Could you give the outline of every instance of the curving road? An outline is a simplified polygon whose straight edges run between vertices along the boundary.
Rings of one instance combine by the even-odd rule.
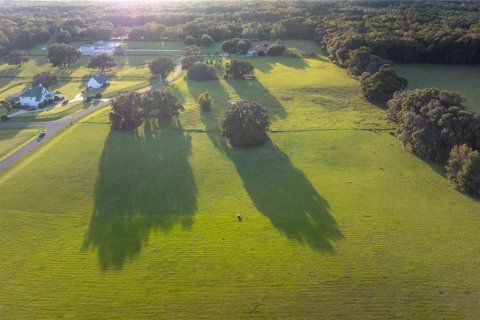
[[[38,138],[28,143],[7,157],[0,161],[0,171],[5,169],[39,146],[42,143],[51,139],[60,131],[82,118],[90,114],[107,106],[111,103],[111,99],[103,99],[96,105],[82,110],[67,117],[58,120],[41,122],[21,123],[0,123],[0,129],[22,129],[39,127],[40,128],[44,128],[47,133],[42,139]],[[178,78],[182,74],[181,63],[181,57],[176,62],[177,66],[174,72],[167,77],[167,81],[171,82]],[[150,90],[152,87],[146,87],[136,91],[140,93]],[[163,86],[160,83],[158,87]]]

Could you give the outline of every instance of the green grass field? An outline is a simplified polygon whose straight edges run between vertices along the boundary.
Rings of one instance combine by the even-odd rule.
[[[21,130],[5,129],[0,129],[0,160],[6,156],[31,139],[39,132],[39,129],[25,129]]]
[[[480,114],[480,92],[479,88],[480,82],[480,66],[462,65],[449,65],[427,64],[395,64],[395,70],[402,76],[407,78],[409,82],[409,89],[433,87],[452,91],[460,94],[466,98],[465,105],[471,110]]]
[[[79,122],[7,172],[1,173],[0,245],[0,319],[61,318],[86,319],[206,319],[252,319],[269,318],[294,319],[330,318],[361,319],[476,319],[480,317],[480,238],[479,203],[454,190],[437,167],[427,164],[402,148],[397,139],[387,133],[393,125],[386,120],[384,111],[361,100],[358,83],[328,61],[286,58],[250,59],[257,69],[257,80],[196,82],[180,79],[171,86],[187,108],[175,124],[150,124],[135,132],[110,132],[107,108]],[[218,119],[230,98],[256,99],[269,111],[273,121],[270,141],[261,147],[232,150],[218,133]],[[215,100],[210,112],[201,114],[195,103],[196,96],[207,89]],[[243,222],[236,221],[237,212],[243,215]]]

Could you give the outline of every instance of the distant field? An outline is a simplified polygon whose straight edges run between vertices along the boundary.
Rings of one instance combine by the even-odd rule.
[[[462,65],[446,65],[424,64],[395,64],[394,68],[401,75],[407,78],[409,82],[409,88],[419,88],[434,87],[448,90],[456,92],[460,94],[466,98],[465,105],[473,111],[480,114],[480,66]]]
[[[27,141],[35,136],[39,131],[38,129],[11,130],[9,129],[0,129],[0,159],[6,156]]]
[[[328,61],[285,58],[250,58],[257,69],[257,80],[195,82],[179,79],[172,87],[187,109],[175,124],[146,126],[135,132],[111,132],[107,108],[76,124],[21,163],[0,175],[1,206],[0,211],[0,284],[0,318],[162,319],[167,318],[309,319],[314,318],[369,319],[480,319],[480,233],[480,204],[454,190],[437,167],[433,167],[404,150],[396,138],[388,134],[390,125],[383,111],[361,100],[358,83]],[[273,120],[271,141],[258,148],[231,150],[218,132],[218,121],[229,99],[240,98],[258,100],[270,113]],[[210,112],[201,114],[194,101],[206,89],[216,100]],[[238,212],[244,219],[237,223]]]

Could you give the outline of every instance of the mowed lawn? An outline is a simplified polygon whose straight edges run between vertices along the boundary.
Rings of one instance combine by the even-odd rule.
[[[476,113],[480,114],[480,66],[464,65],[423,64],[395,64],[394,68],[400,75],[408,79],[409,83],[409,89],[434,87],[455,92],[466,98],[465,106]]]
[[[251,59],[257,68],[257,80],[198,83],[182,80],[174,83],[172,90],[181,97],[186,109],[177,123],[160,125],[153,123],[135,132],[110,132],[107,108],[74,125],[20,164],[1,174],[0,245],[0,318],[175,319],[230,318],[239,319],[272,318],[295,319],[330,318],[363,319],[476,319],[480,317],[480,242],[479,203],[454,190],[437,167],[433,167],[404,150],[395,137],[388,134],[390,126],[381,110],[360,100],[358,85],[341,70],[322,60]],[[258,100],[268,109],[273,119],[271,141],[257,148],[232,150],[219,135],[218,120],[228,99],[240,98]],[[211,112],[201,115],[193,100],[205,89],[216,99]],[[236,220],[238,212],[244,217],[241,223]]]
[[[6,156],[25,143],[34,137],[39,131],[39,129],[32,128],[34,129],[25,129],[21,130],[11,129],[0,129],[0,160]]]

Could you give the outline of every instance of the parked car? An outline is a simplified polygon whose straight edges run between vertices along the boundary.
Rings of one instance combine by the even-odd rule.
[[[68,104],[69,100],[64,100],[62,103],[62,105],[64,105]]]
[[[46,134],[45,130],[44,132],[43,130],[41,133],[40,131],[39,138],[43,138]]]

